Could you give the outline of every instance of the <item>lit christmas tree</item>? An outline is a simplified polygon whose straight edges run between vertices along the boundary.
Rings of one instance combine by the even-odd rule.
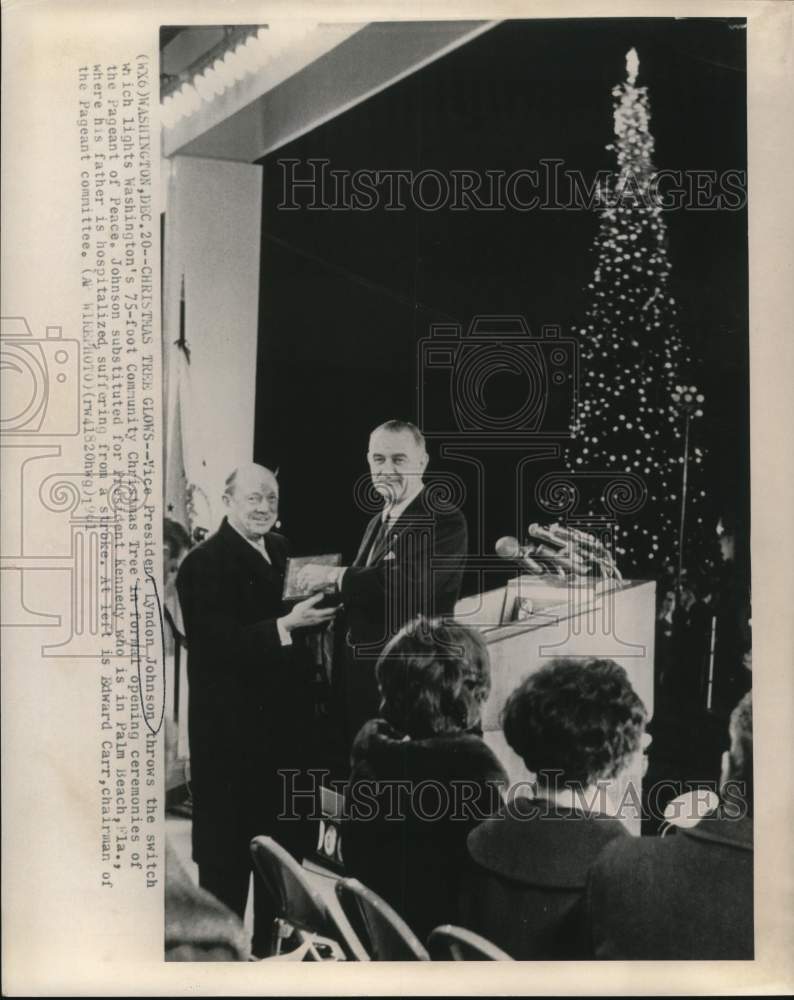
[[[618,521],[615,541],[617,561],[624,573],[657,578],[666,566],[678,567],[684,473],[687,466],[685,563],[693,560],[695,541],[703,538],[703,451],[693,446],[690,419],[701,415],[702,396],[686,381],[691,359],[679,333],[675,300],[671,292],[665,221],[653,190],[653,138],[649,129],[650,115],[647,88],[636,85],[639,61],[634,48],[627,54],[627,81],[613,89],[615,142],[605,148],[616,153],[618,168],[608,189],[600,191],[600,225],[593,249],[597,259],[592,280],[587,286],[588,302],[583,322],[573,330],[580,340],[581,376],[580,407],[568,456],[568,468],[575,472],[630,472],[642,478],[649,494],[642,509]],[[592,513],[603,512],[599,497],[592,497]]]

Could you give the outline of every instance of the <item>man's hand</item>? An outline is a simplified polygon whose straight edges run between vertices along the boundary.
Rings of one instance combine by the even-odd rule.
[[[287,615],[278,620],[286,632],[291,632],[295,629],[316,626],[324,624],[333,618],[338,609],[334,607],[320,609],[315,606],[325,597],[323,593],[317,593],[304,601],[297,603]]]
[[[296,578],[296,586],[300,592],[310,594],[328,588],[336,588],[342,572],[342,567],[329,566],[309,563],[299,569]]]

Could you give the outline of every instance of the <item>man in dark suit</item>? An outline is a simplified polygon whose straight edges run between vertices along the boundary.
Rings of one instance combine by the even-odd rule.
[[[723,755],[721,806],[691,828],[684,828],[664,838],[623,838],[607,847],[591,871],[587,903],[589,929],[594,957],[607,959],[676,960],[753,959],[752,701],[748,692],[731,715],[730,726],[731,749]]]
[[[308,592],[319,587],[333,586],[339,591],[344,607],[344,676],[342,680],[345,706],[347,747],[351,745],[361,725],[378,714],[380,700],[374,666],[384,646],[406,623],[420,616],[434,618],[452,615],[459,593],[467,549],[467,526],[461,511],[434,501],[423,480],[428,461],[424,438],[415,424],[391,419],[375,429],[370,436],[368,458],[373,487],[383,499],[383,508],[370,520],[354,562],[347,567],[304,566],[297,582]]]
[[[269,833],[299,853],[297,824],[276,824],[282,794],[278,769],[302,766],[301,745],[311,721],[310,673],[298,641],[292,644],[294,630],[326,622],[335,611],[318,609],[319,594],[283,613],[282,596],[287,549],[287,539],[271,530],[278,516],[278,485],[272,472],[258,465],[248,465],[235,470],[227,479],[224,502],[229,512],[217,532],[188,554],[178,571],[177,586],[188,640],[189,734],[193,807],[192,846],[201,886],[243,918],[252,868],[248,845],[254,836]],[[263,888],[255,882],[254,954],[266,954],[274,914]]]

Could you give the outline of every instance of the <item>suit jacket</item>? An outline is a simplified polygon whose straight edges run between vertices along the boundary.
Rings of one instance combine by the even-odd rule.
[[[377,534],[382,518],[380,512],[371,519],[354,562],[344,573],[341,588],[350,642],[354,644],[384,645],[402,626],[420,614],[433,617],[451,614],[458,599],[467,550],[467,529],[464,517],[459,510],[437,511],[432,508],[424,488],[405,509],[382,543],[372,553],[370,565],[366,565],[371,541]]]
[[[584,959],[588,954],[583,918],[583,902],[589,868],[608,843],[630,838],[620,820],[517,797],[502,818],[486,821],[468,836],[468,850],[473,864],[462,883],[461,916],[462,925],[483,935],[517,960]],[[541,814],[532,815],[533,808],[544,810]]]
[[[389,902],[423,941],[434,927],[447,922],[458,923],[459,878],[466,863],[466,836],[479,820],[499,813],[501,790],[509,781],[501,765],[482,738],[472,733],[448,734],[420,740],[407,739],[382,718],[368,721],[357,737],[352,752],[353,767],[347,792],[348,817],[343,823],[342,846],[346,870]],[[423,784],[424,791],[416,798],[411,794]],[[395,782],[407,783],[400,790]]]
[[[270,564],[224,519],[219,531],[189,553],[180,567],[177,584],[187,634],[189,697],[188,713],[193,803],[193,857],[197,862],[240,863],[247,859],[250,839],[257,834],[272,832],[281,792],[278,767],[301,767],[302,760],[298,739],[305,738],[311,718],[310,673],[298,642],[282,648],[275,620],[284,613],[281,596],[288,548],[286,538],[272,532],[264,537]]]
[[[664,838],[631,838],[609,846],[592,870],[588,895],[588,922],[595,957],[610,959],[753,959],[753,831],[751,819],[726,819],[713,812],[692,829],[682,829]]]

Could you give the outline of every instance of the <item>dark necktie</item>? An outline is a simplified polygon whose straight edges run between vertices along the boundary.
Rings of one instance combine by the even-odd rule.
[[[375,554],[383,547],[385,541],[391,526],[389,518],[385,517],[382,521],[373,537],[366,560],[366,565],[369,566],[373,564]]]

